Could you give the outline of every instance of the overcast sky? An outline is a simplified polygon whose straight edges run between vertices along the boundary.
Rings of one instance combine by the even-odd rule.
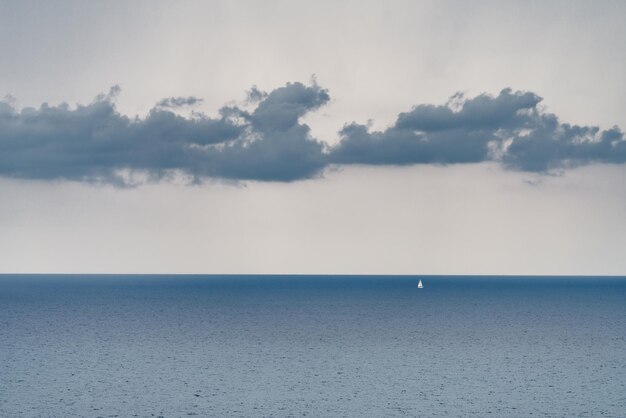
[[[0,98],[0,147],[0,272],[185,273],[559,274],[626,274],[626,99],[625,2],[370,2],[24,2],[0,2]]]

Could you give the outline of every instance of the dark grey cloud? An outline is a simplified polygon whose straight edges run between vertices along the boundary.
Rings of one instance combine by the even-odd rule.
[[[542,172],[590,163],[626,163],[626,142],[623,133],[617,127],[603,131],[596,127],[562,124],[555,115],[543,111],[540,105],[542,98],[532,92],[515,92],[507,88],[494,97],[484,94],[468,100],[458,93],[445,105],[417,105],[410,112],[400,113],[395,123],[384,131],[370,132],[367,126],[353,123],[344,127],[340,133],[342,141],[329,152],[329,160],[336,164],[375,164],[402,165],[424,163],[447,164],[498,161],[508,168],[527,171]]]
[[[200,104],[203,100],[199,98],[192,96],[187,97],[175,97],[165,98],[161,100],[157,103],[156,107],[165,108],[176,108],[195,105]]]
[[[307,86],[301,83],[289,83],[268,93],[255,96],[262,99],[253,112],[247,112],[235,107],[223,109],[223,113],[242,119],[245,123],[247,135],[236,141],[227,142],[221,147],[215,147],[207,152],[208,162],[201,172],[204,176],[237,179],[272,181],[291,181],[316,176],[327,164],[322,143],[312,137],[308,126],[299,122],[299,118],[327,103],[330,99],[328,92],[317,85]]]
[[[9,105],[0,105],[0,175],[11,177],[38,179],[66,179],[120,183],[122,179],[119,174],[120,169],[147,170],[152,176],[161,177],[169,170],[181,169],[187,171],[202,157],[200,147],[235,139],[241,135],[243,128],[224,117],[215,119],[200,115],[193,118],[185,118],[166,110],[153,108],[145,118],[128,118],[118,112],[109,97],[99,97],[93,103],[71,109],[68,105],[50,106],[44,103],[39,109],[25,108],[19,112]]]
[[[263,99],[267,96],[267,93],[259,89],[258,89],[256,85],[254,85],[247,93],[247,98],[250,103],[258,102],[259,101]]]
[[[289,83],[268,93],[263,92],[254,87],[249,91],[246,107],[223,107],[216,118],[195,112],[188,118],[172,112],[178,107],[196,104],[201,100],[194,97],[165,98],[144,117],[129,118],[116,110],[114,100],[120,89],[115,85],[109,93],[100,95],[90,104],[71,107],[66,104],[17,109],[11,96],[0,103],[0,176],[44,180],[64,179],[128,185],[130,181],[124,172],[145,172],[152,179],[160,179],[177,170],[199,181],[205,178],[222,178],[239,180],[290,181],[318,176],[327,165],[356,164],[386,165],[473,163],[494,160],[509,169],[543,172],[589,163],[626,163],[626,142],[623,132],[616,127],[605,131],[593,126],[568,125],[541,108],[541,97],[531,92],[520,92],[504,89],[496,97],[484,94],[470,99],[456,93],[445,105],[422,104],[399,114],[394,124],[382,131],[371,131],[366,125],[350,123],[341,130],[339,143],[332,148],[312,137],[309,127],[299,121],[306,114],[326,104],[330,99],[329,93],[314,82],[308,86],[301,83]]]
[[[127,184],[125,170],[146,172],[152,179],[160,179],[177,169],[197,180],[207,177],[277,181],[288,181],[315,176],[326,164],[322,144],[310,136],[309,127],[297,120],[306,113],[330,100],[327,91],[314,84],[310,87],[300,83],[290,83],[264,96],[254,111],[248,112],[236,107],[224,107],[216,119],[197,112],[191,117],[183,117],[163,107],[193,102],[197,99],[164,99],[143,118],[130,118],[121,114],[116,109],[113,100],[119,89],[116,85],[108,94],[99,95],[91,104],[71,108],[66,103],[54,107],[44,103],[39,109],[27,108],[18,111],[11,102],[0,102],[0,176],[49,180],[60,179]]]

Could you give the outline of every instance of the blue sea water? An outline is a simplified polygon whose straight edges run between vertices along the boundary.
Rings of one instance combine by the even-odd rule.
[[[297,416],[327,417],[440,416],[520,417],[539,416],[626,416],[626,278],[574,277],[421,277],[425,289],[417,289],[417,276],[44,276],[2,275],[0,279],[0,417],[140,416],[278,417]]]

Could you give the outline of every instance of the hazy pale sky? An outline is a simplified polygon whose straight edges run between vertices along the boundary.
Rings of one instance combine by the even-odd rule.
[[[536,274],[626,274],[626,142],[620,129],[626,128],[626,25],[626,4],[620,1],[582,2],[259,2],[24,2],[0,2],[0,96],[9,95],[0,106],[0,272]],[[127,170],[151,179],[148,183],[126,188]],[[182,177],[170,181],[165,173],[181,171]],[[246,96],[254,84],[259,97]]]

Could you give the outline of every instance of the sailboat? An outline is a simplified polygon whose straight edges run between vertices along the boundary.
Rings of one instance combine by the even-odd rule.
[[[423,285],[421,279],[420,279],[418,283],[418,289],[422,289],[423,287]]]

